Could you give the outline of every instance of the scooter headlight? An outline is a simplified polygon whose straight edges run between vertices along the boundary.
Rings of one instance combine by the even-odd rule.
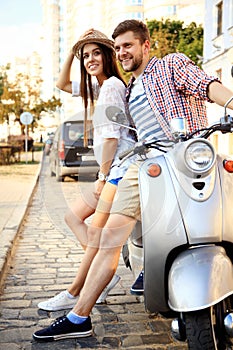
[[[195,141],[189,145],[186,150],[185,154],[185,158],[186,164],[190,170],[194,171],[203,172],[204,172],[210,169],[213,163],[215,158],[215,154],[214,150],[209,143],[206,143],[202,141]]]

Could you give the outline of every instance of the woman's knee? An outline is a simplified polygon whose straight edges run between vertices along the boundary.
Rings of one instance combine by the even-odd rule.
[[[94,248],[98,248],[99,246],[100,239],[102,230],[102,228],[95,227],[89,226],[87,232],[87,239],[88,245],[93,247]]]
[[[72,227],[74,225],[79,225],[84,223],[85,217],[83,217],[82,213],[75,212],[71,207],[65,214],[64,219],[66,223],[69,227]]]

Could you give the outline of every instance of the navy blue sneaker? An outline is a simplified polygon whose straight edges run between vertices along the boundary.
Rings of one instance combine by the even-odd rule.
[[[92,326],[90,317],[87,318],[83,323],[79,324],[75,324],[69,321],[67,317],[66,316],[62,316],[62,317],[57,318],[50,326],[41,330],[37,331],[33,334],[33,338],[38,341],[51,341],[71,338],[75,338],[86,337],[92,335]]]
[[[141,271],[141,272],[132,286],[130,290],[130,293],[134,295],[143,295],[144,291],[143,283],[144,271]]]

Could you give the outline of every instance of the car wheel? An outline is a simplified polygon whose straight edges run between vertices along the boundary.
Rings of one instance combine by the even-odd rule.
[[[50,176],[53,177],[57,174],[54,173],[54,170],[53,172],[51,168],[50,170]]]
[[[50,176],[53,177],[55,176],[55,173],[52,169],[52,164],[50,164]]]

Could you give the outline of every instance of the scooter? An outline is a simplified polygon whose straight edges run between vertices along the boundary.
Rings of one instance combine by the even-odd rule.
[[[187,341],[188,349],[194,350],[231,349],[233,334],[233,225],[231,220],[233,216],[233,157],[218,155],[208,137],[215,132],[228,133],[233,133],[233,118],[227,114],[227,106],[233,100],[233,96],[224,106],[224,117],[209,127],[188,134],[185,120],[178,118],[173,119],[171,125],[173,133],[173,140],[156,140],[149,142],[137,142],[135,147],[122,155],[122,161],[135,154],[139,154],[142,159],[139,171],[139,184],[141,207],[141,223],[136,225],[135,229],[124,248],[126,264],[137,274],[143,263],[144,267],[144,297],[145,309],[151,313],[157,313],[168,318],[173,318],[171,325],[171,331],[174,338],[180,341]],[[115,108],[107,107],[106,114],[108,119],[130,129],[132,129],[122,111]],[[148,159],[148,151],[154,149],[159,151],[158,155]]]

